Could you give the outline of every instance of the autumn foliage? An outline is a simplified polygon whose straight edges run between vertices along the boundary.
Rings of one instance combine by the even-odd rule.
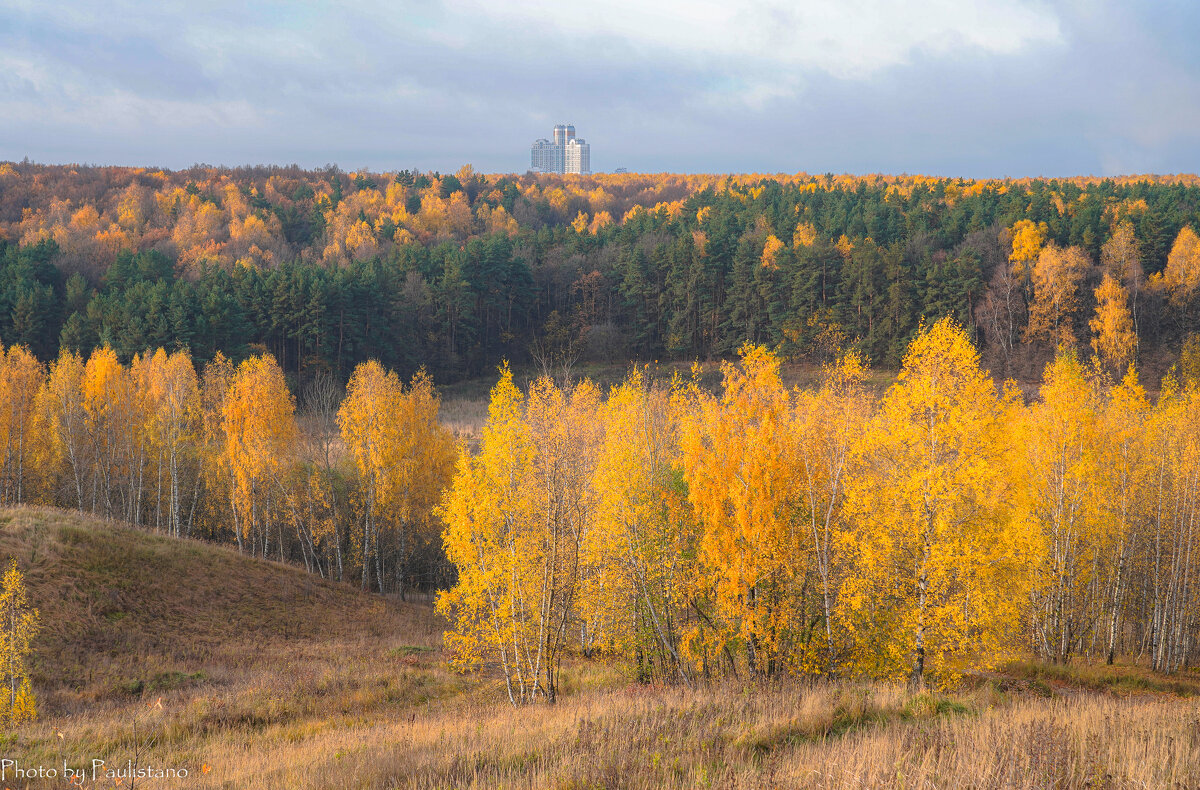
[[[1113,372],[1146,349],[1174,349],[1190,335],[1200,289],[1200,185],[1194,176],[977,180],[909,176],[605,174],[583,176],[447,173],[196,167],[180,171],[0,163],[0,343],[26,346],[45,364],[66,347],[85,357],[108,344],[124,362],[150,350],[186,348],[204,364],[220,353],[236,361],[268,351],[286,374],[306,380],[325,370],[342,382],[372,358],[407,379],[423,367],[439,380],[485,374],[504,358],[519,363],[549,351],[599,359],[732,358],[745,341],[776,349],[785,357],[827,362],[846,344],[882,366],[897,367],[921,322],[952,316],[971,334],[990,370],[1029,378],[1059,346],[1088,348],[1094,338]],[[1106,273],[1126,292],[1101,289]]]
[[[609,656],[630,664],[641,679],[693,684],[704,677],[840,674],[943,683],[965,669],[1030,652],[1064,663],[1076,656],[1137,657],[1166,672],[1196,661],[1197,568],[1194,528],[1200,508],[1200,384],[1192,351],[1151,400],[1132,366],[1112,376],[1117,357],[1103,352],[1090,362],[1066,347],[1047,365],[1041,390],[1031,402],[987,374],[964,327],[947,318],[921,327],[893,384],[878,396],[863,358],[851,350],[827,364],[813,388],[787,387],[776,352],[748,343],[712,389],[701,374],[664,381],[639,368],[606,393],[590,382],[539,378],[522,388],[504,366],[477,447],[459,446],[438,420],[439,398],[427,374],[405,382],[377,362],[359,365],[343,393],[327,378],[293,395],[275,358],[258,354],[235,365],[220,355],[197,372],[186,352],[154,351],[125,363],[108,347],[83,358],[67,350],[45,367],[20,346],[0,355],[2,478],[6,503],[57,503],[181,536],[200,535],[236,543],[244,553],[303,562],[310,571],[386,593],[442,587],[438,607],[450,620],[447,642],[459,667],[497,666],[514,703],[556,698],[565,656]]]
[[[702,677],[843,674],[943,683],[965,669],[1032,652],[1061,663],[1075,656],[1142,656],[1164,671],[1194,662],[1197,592],[1191,521],[1197,515],[1197,386],[1168,379],[1157,405],[1150,404],[1132,369],[1119,382],[1065,350],[1048,368],[1040,399],[1027,405],[1013,386],[993,383],[962,327],[947,319],[923,328],[908,349],[899,377],[880,399],[870,394],[862,361],[852,353],[829,365],[815,389],[790,389],[781,383],[779,358],[760,346],[745,346],[737,363],[724,363],[720,392],[709,392],[698,379],[651,383],[637,369],[602,400],[592,384],[537,380],[523,393],[503,369],[478,454],[463,453],[443,510],[447,554],[460,573],[438,604],[452,622],[446,641],[461,666],[497,665],[515,703],[556,697],[558,664],[566,650],[617,656],[633,665],[641,678],[691,683]]]
[[[364,364],[351,380],[344,402],[332,380],[303,392],[306,409],[301,412],[277,361],[270,355],[253,356],[235,365],[220,354],[198,372],[188,352],[156,350],[123,363],[109,347],[102,347],[85,359],[67,350],[45,367],[21,345],[0,352],[0,501],[4,504],[56,504],[146,526],[178,537],[199,536],[235,543],[241,551],[259,556],[302,561],[311,572],[342,580],[358,569],[362,585],[393,593],[438,584],[446,570],[439,550],[441,525],[433,515],[452,470],[456,451],[453,435],[438,423],[439,399],[428,377],[420,373],[407,388],[376,363]]]
[[[13,558],[0,583],[0,680],[3,684],[0,694],[0,723],[9,727],[37,719],[37,707],[29,673],[29,659],[32,643],[40,625],[38,611],[30,606],[23,576]]]
[[[513,702],[556,698],[564,656],[617,656],[645,680],[690,683],[712,675],[841,674],[943,680],[966,666],[1029,650],[1063,663],[1075,656],[1136,656],[1165,671],[1195,663],[1200,347],[1194,323],[1200,292],[1200,186],[1194,176],[973,181],[915,176],[505,175],[206,167],[177,172],[0,163],[0,503],[53,503],[181,536],[200,535],[383,593],[440,588],[457,664],[498,666]],[[639,369],[614,388],[543,377],[524,387],[504,366],[478,447],[461,447],[441,424],[434,380],[483,374],[503,359],[567,368],[578,358],[719,361],[720,387],[697,376],[665,382]],[[784,365],[800,359],[824,372],[811,388],[785,386]],[[868,364],[901,371],[887,392],[876,393]],[[996,384],[990,374],[1033,380],[1044,367],[1040,391]],[[1151,398],[1138,375],[1158,377],[1180,359]]]

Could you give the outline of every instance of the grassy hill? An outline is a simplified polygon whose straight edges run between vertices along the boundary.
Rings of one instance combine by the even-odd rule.
[[[25,573],[31,601],[41,613],[41,631],[35,644],[34,679],[48,712],[73,712],[80,707],[142,691],[167,690],[262,661],[264,651],[281,652],[316,641],[404,639],[417,649],[439,647],[441,628],[428,608],[388,602],[347,585],[327,581],[296,567],[241,555],[228,548],[192,541],[182,541],[118,524],[51,509],[0,510],[0,561],[15,556]]]
[[[276,788],[651,787],[1174,787],[1200,784],[1200,679],[1158,676],[1136,667],[1012,665],[1004,671],[972,676],[950,694],[914,694],[894,685],[849,681],[810,683],[784,678],[757,685],[730,679],[693,689],[647,687],[604,661],[568,660],[560,703],[515,709],[505,703],[498,680],[450,673],[441,650],[442,623],[428,607],[381,599],[286,566],[193,541],[180,541],[71,513],[45,509],[0,510],[0,561],[16,556],[43,621],[33,665],[42,718],[0,738],[0,756],[26,766],[126,766],[187,769],[187,779],[85,782],[84,787]],[[5,778],[0,787],[69,787],[63,780]]]
[[[246,787],[251,778],[265,788],[284,784],[271,777],[283,767],[247,755],[276,742],[305,744],[325,731],[398,718],[415,706],[458,696],[465,683],[445,669],[440,657],[442,624],[429,607],[386,600],[284,564],[239,555],[235,550],[194,541],[175,539],[65,511],[21,508],[0,510],[0,562],[15,556],[26,576],[31,602],[40,611],[41,629],[33,648],[32,673],[40,710],[40,720],[0,739],[4,757],[29,765],[85,765],[95,758],[122,765],[137,753],[140,763],[188,768],[192,775],[186,786]],[[62,787],[64,783],[34,781],[29,786]]]

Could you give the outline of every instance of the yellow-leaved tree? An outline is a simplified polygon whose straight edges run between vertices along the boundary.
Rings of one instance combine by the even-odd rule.
[[[38,611],[30,607],[23,577],[13,558],[0,583],[0,670],[5,690],[0,697],[0,720],[11,726],[36,719],[37,711],[26,662],[31,650],[31,645],[38,629]]]
[[[764,347],[748,345],[742,348],[740,364],[724,363],[723,393],[719,398],[697,390],[681,424],[681,455],[688,495],[703,530],[701,562],[705,576],[704,589],[711,591],[711,620],[727,624],[727,647],[744,646],[749,673],[770,673],[785,667],[805,670],[821,659],[821,648],[805,618],[805,577],[810,570],[809,525],[801,518],[801,482],[790,394],[780,380],[778,359]]]
[[[1048,230],[1046,223],[1038,223],[1025,219],[1015,223],[1008,233],[1011,239],[1011,252],[1009,258],[1012,267],[1011,271],[1017,279],[1023,280],[1028,278],[1035,262],[1038,258],[1046,241]]]
[[[1032,276],[1034,297],[1030,305],[1026,335],[1028,339],[1042,339],[1061,346],[1072,347],[1075,342],[1074,320],[1079,307],[1079,286],[1090,265],[1086,252],[1075,246],[1061,248],[1053,244],[1049,244],[1042,248],[1033,267]]]
[[[435,513],[452,479],[458,451],[453,433],[439,422],[440,399],[431,378],[420,368],[400,395],[397,411],[393,415],[399,440],[396,465],[390,470],[387,501],[394,517],[391,539],[397,591],[403,596],[408,581],[405,569],[412,551],[440,543],[442,527]]]
[[[278,535],[286,510],[288,490],[285,478],[293,458],[297,436],[294,400],[287,387],[282,371],[273,357],[265,355],[249,358],[241,363],[234,374],[222,403],[223,462],[227,464],[232,476],[230,494],[239,551],[244,550],[244,540],[249,540],[252,554],[258,551],[266,557],[274,529]],[[280,554],[282,559],[283,541],[280,533],[278,540]]]
[[[1014,405],[1010,397],[999,398],[994,384],[978,364],[978,355],[963,329],[948,318],[922,330],[909,347],[898,380],[884,397],[879,415],[868,425],[861,444],[862,464],[847,490],[847,508],[855,528],[842,534],[850,565],[840,593],[839,610],[851,649],[846,662],[869,675],[888,677],[906,674],[913,686],[923,686],[927,671],[940,678],[953,674],[953,658],[973,656],[984,664],[1000,656],[1014,637],[1026,597],[1020,582],[1030,548],[1009,506],[1013,494],[1005,438]]]
[[[0,503],[19,504],[24,500],[27,488],[27,476],[34,453],[34,439],[37,410],[37,397],[44,375],[42,366],[25,346],[11,346],[5,354],[0,347]]]
[[[592,481],[600,428],[597,388],[585,381],[565,393],[545,377],[532,384],[527,400],[515,386],[507,365],[493,391],[478,455],[463,454],[443,508],[446,555],[458,570],[458,583],[439,597],[438,608],[454,625],[445,638],[457,665],[464,668],[486,661],[497,663],[505,676],[509,697],[514,704],[556,697],[560,662],[576,616],[576,599],[579,589],[581,551],[594,509]]]
[[[582,585],[581,572],[582,548],[593,522],[595,510],[594,473],[603,427],[599,412],[600,392],[588,379],[562,389],[544,375],[530,386],[526,408],[526,418],[534,451],[526,488],[537,517],[536,525],[541,577],[537,590],[541,619],[543,690],[549,702],[556,699],[561,659],[578,618],[578,599]]]
[[[196,450],[199,457],[201,479],[197,483],[202,483],[206,494],[202,499],[205,511],[201,516],[220,526],[234,524],[234,532],[241,548],[241,533],[234,510],[236,481],[236,474],[229,464],[225,462],[227,441],[224,409],[237,369],[228,358],[218,351],[212,360],[205,365],[200,382],[200,412],[201,432]]]
[[[1130,296],[1131,312],[1135,337],[1138,329],[1139,303],[1144,286],[1145,276],[1140,248],[1131,221],[1127,219],[1118,224],[1111,237],[1102,247],[1100,261],[1105,273],[1112,276],[1118,283],[1124,285]]]
[[[1168,256],[1167,263],[1163,271],[1155,276],[1152,283],[1157,289],[1165,291],[1170,303],[1181,311],[1186,319],[1187,308],[1200,290],[1200,238],[1190,226],[1184,226],[1179,232]]]
[[[201,398],[199,384],[190,356],[186,352],[178,351],[169,355],[161,348],[144,360],[145,430],[150,447],[155,456],[155,526],[164,525],[171,534],[178,536],[185,534],[183,512],[186,494],[185,481],[199,474],[196,448],[202,433]]]
[[[39,465],[47,478],[55,478],[60,467],[65,466],[77,509],[82,511],[85,506],[85,487],[91,474],[93,449],[86,423],[88,418],[83,399],[84,361],[74,351],[64,348],[57,359],[50,365],[48,377],[38,396],[39,421],[45,440]]]
[[[386,370],[376,361],[372,360],[358,365],[348,383],[345,397],[337,414],[343,441],[353,456],[361,483],[361,532],[359,543],[362,566],[361,587],[368,589],[371,559],[374,555],[379,589],[384,590],[379,547],[379,515],[386,512],[389,489],[388,473],[395,462],[397,439],[394,416],[403,389],[396,374]]]
[[[406,585],[405,568],[414,537],[424,536],[431,523],[431,515],[450,479],[456,453],[452,434],[437,422],[439,400],[429,377],[421,370],[406,390],[397,375],[373,360],[357,366],[337,415],[343,441],[353,456],[362,486],[360,549],[362,560],[362,587],[367,589],[373,558],[377,587],[383,593],[385,582],[385,563],[390,564],[398,592],[403,594]]]
[[[1182,384],[1169,374],[1149,420],[1150,459],[1152,463],[1148,526],[1144,540],[1146,546],[1143,572],[1148,577],[1147,604],[1152,615],[1145,624],[1148,637],[1145,642],[1153,669],[1169,672],[1178,671],[1188,661],[1200,603],[1200,572],[1196,558],[1196,546],[1200,531],[1200,383],[1192,380]]]
[[[1119,632],[1129,592],[1134,563],[1139,551],[1139,527],[1149,520],[1150,513],[1148,492],[1152,487],[1148,455],[1147,426],[1151,407],[1134,369],[1131,365],[1123,380],[1111,388],[1103,410],[1096,483],[1098,491],[1099,513],[1106,546],[1096,547],[1095,554],[1100,556],[1103,564],[1100,576],[1106,600],[1103,629],[1107,644],[1107,664],[1114,664]]]
[[[85,366],[82,388],[85,424],[94,453],[94,469],[92,477],[92,509],[108,517],[122,517],[132,521],[132,500],[129,489],[121,484],[135,477],[136,473],[131,467],[135,462],[133,449],[138,422],[134,401],[137,394],[130,380],[128,371],[111,348],[104,346],[93,351]]]
[[[845,559],[839,550],[839,534],[850,526],[845,520],[845,489],[850,476],[854,451],[873,409],[872,397],[864,385],[868,370],[859,354],[852,352],[826,367],[821,387],[816,391],[797,391],[795,407],[795,434],[799,441],[797,460],[800,472],[801,516],[808,532],[808,546],[820,586],[826,646],[825,670],[833,670],[838,659],[835,641],[836,594],[846,569]]]
[[[1097,356],[1113,370],[1122,371],[1132,358],[1137,342],[1132,316],[1128,306],[1128,292],[1112,275],[1105,274],[1101,284],[1095,291],[1096,303],[1096,314],[1089,324],[1093,333],[1092,346]]]
[[[1091,558],[1104,537],[1096,515],[1097,459],[1100,433],[1098,396],[1075,354],[1066,351],[1047,366],[1040,391],[1041,401],[1030,408],[1021,440],[1026,454],[1029,521],[1043,548],[1040,564],[1036,565],[1031,616],[1035,647],[1040,653],[1062,664],[1080,649],[1080,640],[1091,630],[1100,605],[1097,570]]]
[[[544,554],[535,524],[537,516],[525,489],[534,449],[523,411],[523,398],[506,364],[490,396],[489,413],[477,455],[461,454],[455,476],[444,505],[446,555],[459,571],[456,585],[439,595],[437,609],[450,619],[451,627],[444,636],[455,666],[466,669],[484,662],[496,662],[503,673],[510,701],[514,704],[532,701],[541,690],[540,642],[544,618],[536,595]]]
[[[689,664],[681,643],[695,553],[695,535],[688,519],[680,517],[684,494],[676,466],[677,426],[668,389],[647,384],[640,371],[634,371],[622,384],[612,390],[602,410],[604,437],[595,469],[596,515],[583,544],[580,603],[585,652],[597,645],[617,655],[633,658],[639,678],[664,680],[674,677],[690,684]]]

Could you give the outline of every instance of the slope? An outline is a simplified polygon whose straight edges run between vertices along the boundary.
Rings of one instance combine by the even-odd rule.
[[[66,511],[20,508],[0,510],[0,562],[14,556],[25,574],[31,600],[41,613],[41,629],[34,646],[33,679],[47,713],[68,713],[96,703],[209,682],[229,681],[232,675],[268,661],[275,665],[290,652],[311,653],[316,646],[347,642],[381,644],[399,640],[420,650],[440,646],[441,626],[427,607],[391,602],[358,591],[350,585],[328,581],[291,566],[241,555],[233,550],[196,541],[176,539]]]

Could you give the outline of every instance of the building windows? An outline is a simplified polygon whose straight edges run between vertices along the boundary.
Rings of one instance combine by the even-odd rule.
[[[575,137],[575,129],[573,125],[558,124],[553,128],[552,141],[542,138],[535,141],[531,147],[531,169],[535,172],[551,173],[590,174],[590,146],[584,139]]]

